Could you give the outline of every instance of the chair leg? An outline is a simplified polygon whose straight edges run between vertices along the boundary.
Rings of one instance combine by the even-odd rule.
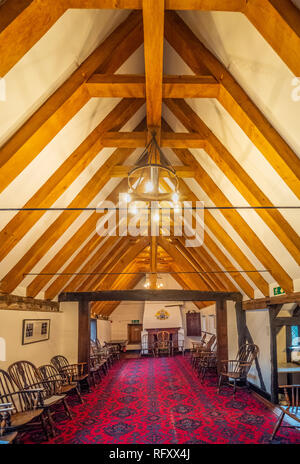
[[[234,387],[233,394],[233,398],[235,398],[236,390],[236,380],[234,377]]]
[[[41,425],[46,438],[46,441],[50,440],[49,439],[49,434],[48,432],[45,416],[43,411],[42,414],[40,416]]]
[[[223,378],[222,374],[219,375],[218,390],[218,395],[220,392],[220,390]]]
[[[65,397],[62,401],[65,411],[67,415],[70,419],[72,419],[72,415],[70,411],[69,407],[67,403],[66,399]]]
[[[53,437],[57,436],[56,435],[55,427],[54,422],[52,418],[51,412],[50,411],[48,407],[46,410],[46,412],[49,423],[52,436]]]
[[[279,428],[280,427],[284,417],[285,413],[286,412],[282,411],[281,414],[278,419],[272,433],[270,441],[271,439],[271,442],[274,438]]]
[[[83,400],[79,389],[78,386],[76,386],[75,391],[78,397],[78,398],[82,405],[84,402]]]

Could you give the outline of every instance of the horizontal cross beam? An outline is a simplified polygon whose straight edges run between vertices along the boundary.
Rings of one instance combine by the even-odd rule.
[[[144,148],[147,144],[147,132],[142,132],[135,131],[131,132],[107,132],[101,136],[101,143],[103,147],[137,148]],[[161,134],[160,147],[177,148],[204,148],[206,143],[206,138],[200,134],[194,133],[181,133],[163,132],[162,130]]]
[[[128,174],[134,167],[135,166],[117,165],[110,170],[110,176],[112,177],[127,178]],[[194,176],[194,171],[191,167],[187,166],[172,166],[176,173],[176,176],[180,178],[193,178]],[[140,172],[136,172],[136,173],[137,174],[133,173],[133,176],[139,177],[140,176]]]
[[[242,294],[238,292],[219,292],[209,291],[187,290],[165,290],[139,289],[137,290],[112,290],[92,292],[73,292],[61,293],[59,296],[59,302],[76,301],[86,300],[89,301],[214,301],[225,300],[242,301]]]
[[[300,292],[294,292],[294,293],[279,295],[280,296],[262,298],[250,300],[243,301],[243,309],[245,310],[264,309],[272,305],[284,304],[287,303],[300,303]]]
[[[110,75],[102,74],[94,74],[83,86],[88,90],[90,97],[131,98],[146,98],[145,75],[132,75],[114,74]],[[180,76],[163,76],[162,93],[162,98],[168,99],[171,98],[218,98],[220,85],[214,77],[209,75],[200,76],[186,75]]]

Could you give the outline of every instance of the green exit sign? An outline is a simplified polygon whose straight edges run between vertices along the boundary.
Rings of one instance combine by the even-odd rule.
[[[283,294],[286,292],[280,287],[276,287],[274,288],[273,289],[274,295],[278,295]]]
[[[132,324],[139,324],[139,320],[132,320]]]

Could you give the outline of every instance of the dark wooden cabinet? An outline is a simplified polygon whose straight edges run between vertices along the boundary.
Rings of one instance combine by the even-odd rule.
[[[201,336],[201,319],[200,312],[187,312],[186,314],[186,318],[187,336]]]

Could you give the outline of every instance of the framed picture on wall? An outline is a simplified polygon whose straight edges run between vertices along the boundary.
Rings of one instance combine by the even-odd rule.
[[[50,319],[35,319],[33,320],[23,320],[22,343],[22,345],[48,340],[50,335]]]

